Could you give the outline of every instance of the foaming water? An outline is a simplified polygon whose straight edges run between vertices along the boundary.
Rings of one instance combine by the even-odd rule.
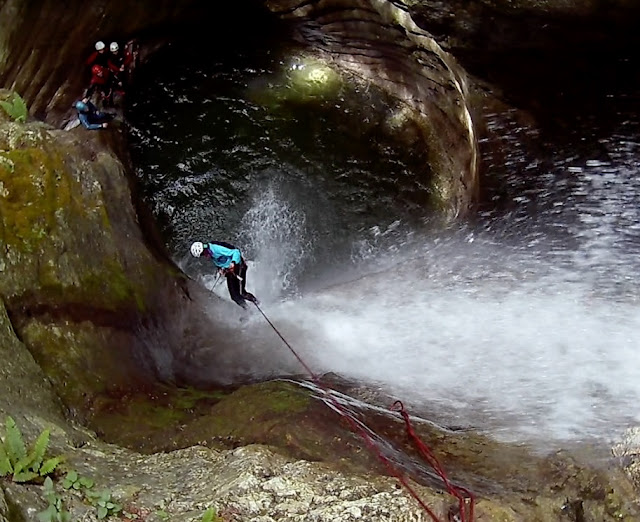
[[[446,423],[485,430],[507,440],[585,440],[613,436],[629,424],[640,420],[636,406],[640,397],[638,340],[640,332],[640,303],[637,299],[617,301],[596,295],[589,286],[574,282],[576,273],[554,272],[552,276],[511,278],[474,277],[472,273],[450,272],[445,280],[442,272],[431,273],[417,262],[409,270],[378,273],[291,301],[263,305],[268,314],[316,373],[334,372],[391,394]],[[272,366],[262,363],[252,371],[270,373],[287,366],[281,360],[292,359],[287,365],[296,373],[302,372],[288,352],[256,315],[244,330],[257,352],[270,354]],[[436,257],[420,259],[427,265],[447,262]],[[466,253],[471,259],[477,251],[469,244]]]

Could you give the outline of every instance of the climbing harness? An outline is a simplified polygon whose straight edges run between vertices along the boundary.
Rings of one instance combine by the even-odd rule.
[[[322,390],[333,408],[346,419],[352,430],[360,435],[370,449],[382,462],[390,474],[395,477],[408,492],[428,514],[434,522],[442,522],[429,506],[423,501],[404,475],[390,459],[382,453],[370,433],[345,405],[340,403],[321,382],[319,378],[305,362],[272,322],[258,304],[254,302],[255,307],[309,375],[314,383]],[[400,401],[396,401],[390,410],[399,412],[404,421],[408,437],[417,448],[422,457],[436,472],[445,485],[449,494],[458,499],[458,514],[450,510],[448,516],[450,521],[467,522],[473,522],[475,498],[471,492],[465,488],[453,485],[434,454],[415,432],[412,425],[408,414]]]

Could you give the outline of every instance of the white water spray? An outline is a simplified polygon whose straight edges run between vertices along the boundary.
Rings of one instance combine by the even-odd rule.
[[[304,239],[308,235],[305,228],[306,222],[304,213],[295,209],[286,201],[272,184],[264,191],[254,197],[253,205],[244,217],[240,229],[240,236],[247,245],[246,255],[250,264],[250,287],[264,299],[270,300],[277,299],[292,289],[292,278],[300,262],[309,251],[309,241]]]
[[[361,261],[360,276],[350,283],[341,283],[316,293],[264,306],[266,313],[316,373],[334,372],[385,392],[436,416],[439,422],[486,431],[506,441],[579,441],[612,438],[640,419],[636,406],[640,398],[640,353],[637,349],[640,336],[640,299],[625,291],[616,298],[595,290],[582,268],[557,268],[557,252],[549,259],[501,244],[495,239],[465,235],[445,240],[422,239],[423,248],[411,251],[412,259],[407,259],[407,250],[385,252],[385,259]],[[257,259],[266,261],[256,266],[254,277],[260,282],[296,267],[275,263],[283,251],[304,255],[301,237],[304,219],[271,193],[250,214],[261,227],[253,238]],[[249,322],[243,333],[255,364],[251,371],[255,376],[305,372],[257,314]],[[283,224],[294,233],[272,232]],[[381,266],[395,266],[395,270],[380,270]]]

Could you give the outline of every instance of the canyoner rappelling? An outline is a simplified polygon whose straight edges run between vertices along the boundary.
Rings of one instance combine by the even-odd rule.
[[[246,276],[248,268],[247,264],[240,250],[230,243],[217,241],[206,243],[197,241],[192,243],[190,250],[192,256],[198,258],[202,256],[211,259],[214,264],[218,269],[218,274],[226,276],[228,289],[231,299],[245,310],[247,307],[246,301],[252,302],[257,304],[257,300],[254,295],[246,291]]]

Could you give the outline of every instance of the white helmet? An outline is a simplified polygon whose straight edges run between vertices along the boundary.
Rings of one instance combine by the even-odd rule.
[[[97,41],[95,44],[95,48],[97,51],[101,51],[101,50],[105,49],[105,45],[104,42],[100,41]]]
[[[195,257],[200,257],[204,249],[204,246],[202,242],[195,242],[191,245],[190,250],[191,254]]]
[[[119,49],[118,43],[116,42],[112,42],[110,45],[110,51],[113,52],[117,52]]]

